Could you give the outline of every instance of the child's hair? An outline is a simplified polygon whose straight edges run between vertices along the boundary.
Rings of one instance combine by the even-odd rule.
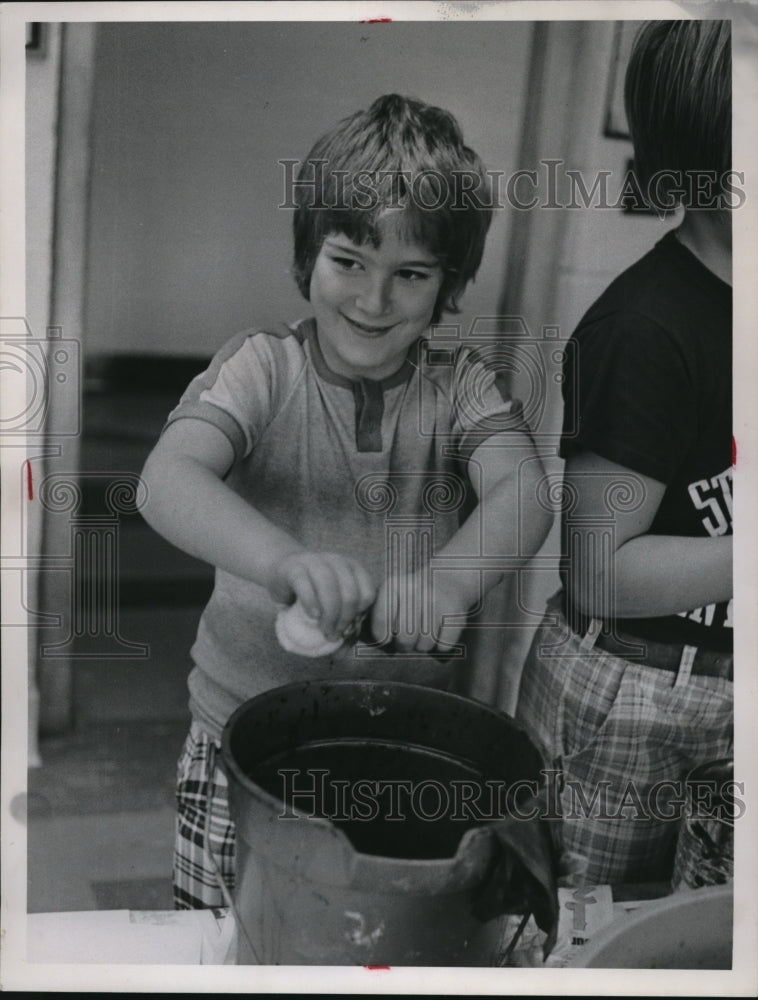
[[[380,243],[379,221],[390,211],[397,216],[402,237],[421,246],[437,257],[445,273],[432,320],[438,322],[442,311],[458,312],[456,299],[478,271],[492,214],[491,180],[479,156],[464,144],[460,127],[450,112],[392,93],[378,98],[367,111],[360,111],[343,120],[318,140],[300,167],[294,194],[294,273],[300,291],[308,300],[311,272],[325,237],[339,231],[358,245]]]
[[[635,39],[625,79],[625,103],[634,149],[636,177],[644,191],[651,192],[651,181],[657,174],[672,171],[682,178],[681,184],[662,176],[657,188],[660,195],[670,201],[678,195],[685,207],[694,203],[697,193],[692,188],[694,174],[709,171],[715,174],[715,193],[720,192],[722,179],[731,166],[731,43],[730,22],[725,20],[650,21],[642,26]]]

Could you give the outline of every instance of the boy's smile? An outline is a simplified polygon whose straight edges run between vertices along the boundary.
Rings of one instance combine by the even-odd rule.
[[[325,360],[332,371],[351,379],[366,378],[381,380],[395,373],[403,364],[409,347],[428,329],[443,279],[443,270],[437,258],[424,248],[400,239],[395,227],[384,224],[382,228],[382,241],[377,249],[369,244],[357,245],[343,234],[335,232],[326,237],[313,268],[310,286],[310,299],[315,314],[319,344]]]

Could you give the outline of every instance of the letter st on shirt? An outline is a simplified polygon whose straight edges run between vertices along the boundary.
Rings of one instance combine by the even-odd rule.
[[[727,533],[732,523],[732,471],[731,467],[716,476],[691,483],[688,488],[689,494],[695,508],[703,512],[702,523],[708,533],[712,537],[719,536]]]

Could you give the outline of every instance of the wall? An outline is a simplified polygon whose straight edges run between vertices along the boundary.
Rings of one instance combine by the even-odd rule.
[[[86,335],[89,354],[130,352],[208,354],[234,332],[255,322],[296,318],[308,312],[289,274],[291,212],[277,209],[282,200],[282,158],[303,158],[318,135],[336,120],[392,90],[446,107],[460,119],[467,140],[492,168],[515,170],[531,24],[498,22],[375,25],[314,23],[100,24],[99,29],[93,126],[91,216]],[[499,297],[510,215],[499,212],[490,234],[487,256],[476,283],[464,301],[464,324],[477,308],[493,314]]]

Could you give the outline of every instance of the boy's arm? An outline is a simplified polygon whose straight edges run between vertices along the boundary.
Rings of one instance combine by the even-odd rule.
[[[201,419],[185,418],[170,424],[149,456],[142,474],[149,494],[142,514],[149,524],[177,547],[226,571],[266,587],[274,600],[286,604],[299,597],[309,615],[319,620],[323,633],[331,638],[342,632],[373,600],[376,588],[365,569],[357,562],[335,553],[312,552],[268,519],[235,492],[223,480],[235,458],[230,440],[217,428]]]
[[[543,544],[552,523],[552,514],[536,502],[536,489],[544,471],[530,436],[526,431],[507,431],[490,437],[476,449],[469,460],[470,478],[477,492],[479,503],[450,541],[432,559],[432,626],[423,629],[418,621],[415,634],[405,633],[395,636],[396,645],[403,650],[431,651],[439,641],[449,645],[455,642],[464,626],[463,618],[504,575],[504,570],[491,567],[498,557],[518,558],[525,564]],[[385,581],[380,590],[373,614],[372,625],[375,636],[380,639],[392,632],[392,609],[387,606],[392,587]],[[409,583],[418,594],[421,589],[420,573]],[[444,619],[459,617],[459,622],[443,625]]]
[[[578,611],[600,619],[664,616],[727,600],[732,596],[732,536],[694,537],[652,535],[648,533],[665,491],[663,484],[587,451],[581,451],[570,457],[566,462],[565,480],[578,500],[572,514],[572,533],[578,533],[568,568],[568,593]],[[599,527],[607,534],[609,487],[621,477],[635,476],[641,485],[641,503],[635,510],[614,510],[615,550],[605,555],[602,545],[592,543]],[[575,556],[577,547],[583,556]]]

